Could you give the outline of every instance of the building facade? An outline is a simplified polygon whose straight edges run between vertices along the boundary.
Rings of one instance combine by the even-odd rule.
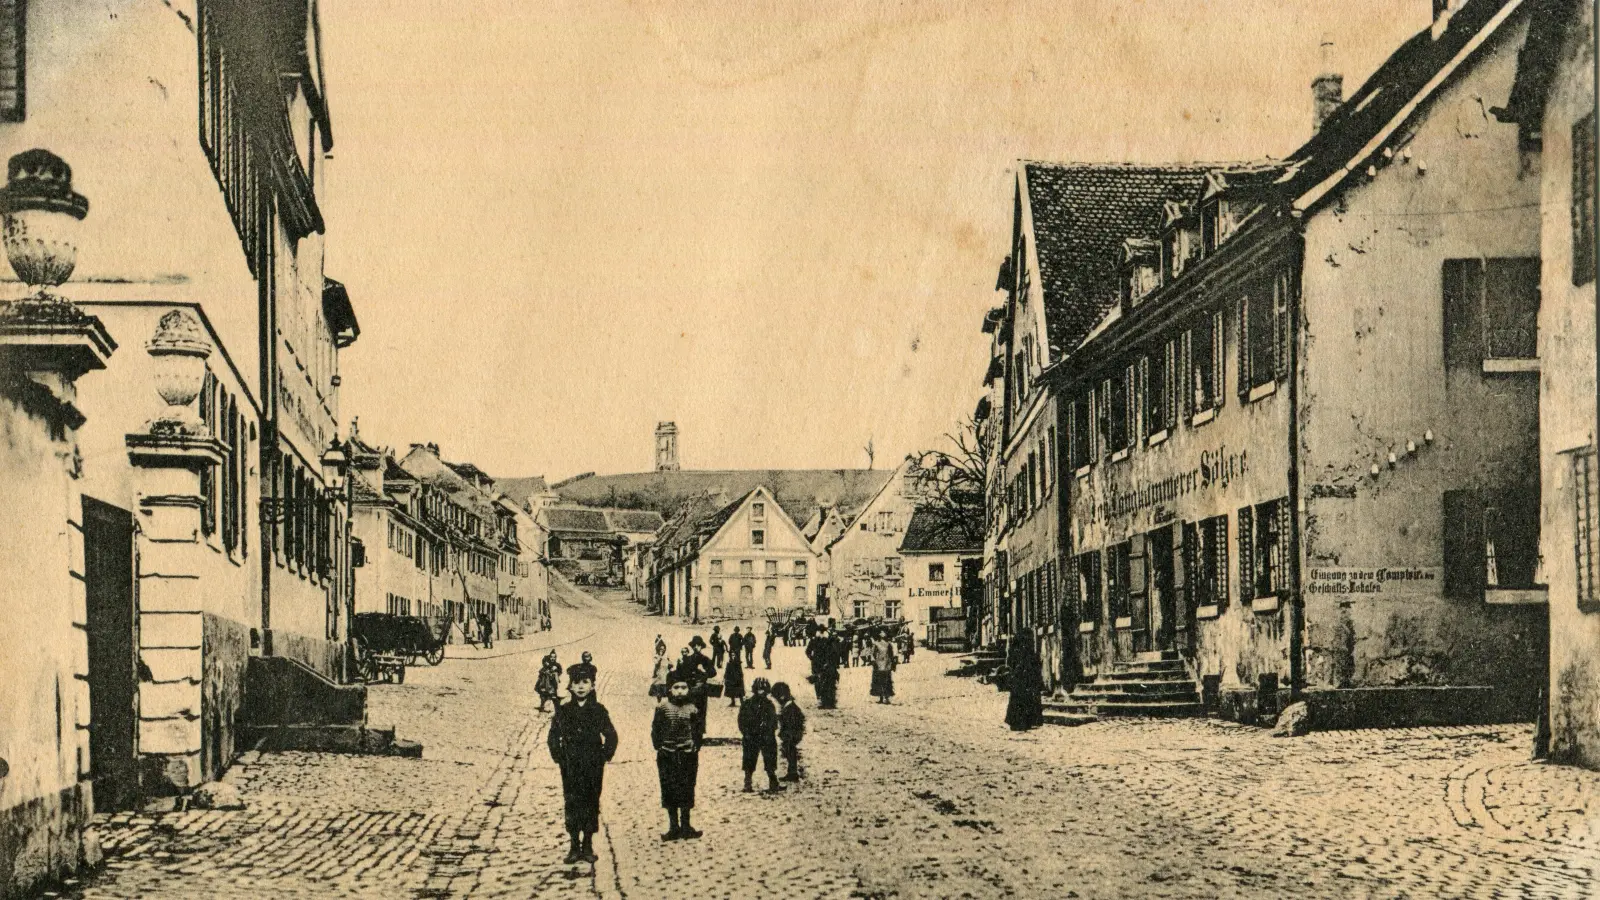
[[[908,613],[904,560],[899,551],[918,501],[918,494],[909,463],[902,462],[880,489],[827,547],[829,589],[832,615],[840,619],[883,618],[897,621]]]
[[[1596,589],[1600,502],[1596,449],[1597,334],[1595,297],[1596,249],[1595,221],[1596,181],[1595,7],[1589,2],[1544,2],[1535,7],[1509,100],[1497,114],[1520,129],[1525,145],[1540,152],[1541,300],[1538,325],[1540,380],[1541,562],[1549,594],[1550,655],[1548,688],[1549,757],[1557,761],[1600,769],[1600,596]]]
[[[715,508],[707,501],[688,508],[663,529],[652,573],[653,593],[663,614],[698,622],[702,617],[743,618],[765,615],[765,611],[808,606],[815,593],[816,558],[802,532],[765,487],[759,487],[730,503]]]
[[[1185,659],[1214,709],[1249,720],[1304,697],[1320,726],[1531,719],[1544,670],[1545,594],[1537,585],[1538,423],[1538,180],[1527,169],[1516,129],[1483,118],[1476,98],[1507,95],[1528,21],[1520,3],[1483,0],[1440,10],[1440,21],[1404,45],[1283,164],[1215,168],[1188,202],[1169,203],[1154,254],[1124,253],[1124,296],[1052,377],[1067,410],[1071,576],[1068,583],[1079,636],[1075,668],[1089,676],[1153,655]]]
[[[969,617],[982,596],[983,511],[981,506],[966,507],[923,505],[915,510],[898,550],[904,561],[906,594],[909,611],[906,616],[927,646],[937,649],[969,649]]]

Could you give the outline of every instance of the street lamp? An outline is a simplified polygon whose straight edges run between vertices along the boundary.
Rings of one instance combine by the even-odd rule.
[[[71,168],[64,160],[47,150],[33,149],[12,156],[8,162],[6,186],[0,190],[0,224],[6,256],[19,279],[29,286],[39,288],[35,300],[64,302],[48,292],[68,280],[75,267],[79,224],[88,212],[88,199],[72,190]]]

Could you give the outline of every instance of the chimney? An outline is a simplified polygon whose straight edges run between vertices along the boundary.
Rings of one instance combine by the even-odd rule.
[[[1432,16],[1433,21],[1431,33],[1433,39],[1437,41],[1447,28],[1452,16],[1465,4],[1466,0],[1432,0],[1433,11]]]
[[[1342,103],[1342,75],[1333,72],[1332,58],[1333,42],[1331,36],[1324,35],[1320,45],[1321,73],[1312,80],[1313,106],[1313,132],[1319,132],[1326,121],[1335,113]]]

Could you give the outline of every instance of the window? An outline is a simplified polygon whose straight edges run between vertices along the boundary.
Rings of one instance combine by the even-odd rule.
[[[1222,314],[1217,311],[1204,314],[1197,319],[1186,334],[1188,368],[1191,386],[1185,398],[1185,414],[1192,416],[1220,406],[1222,377],[1221,368],[1223,355],[1221,349],[1223,337]]]
[[[870,613],[870,601],[866,599],[857,599],[853,601],[853,617],[859,619],[868,617]]]
[[[1106,590],[1112,619],[1127,618],[1131,616],[1129,587],[1131,578],[1131,543],[1125,542],[1108,548],[1106,552]]]
[[[1571,212],[1573,259],[1571,280],[1574,285],[1584,285],[1594,280],[1596,275],[1595,193],[1596,189],[1596,115],[1592,112],[1572,126],[1572,150],[1573,158]]]
[[[751,504],[751,517],[753,521],[760,522],[765,521],[765,504],[760,502]]]
[[[1476,367],[1490,359],[1531,359],[1537,356],[1537,321],[1539,306],[1540,260],[1536,257],[1465,259],[1446,260],[1443,265],[1444,339],[1444,359],[1447,367],[1463,366]]]
[[[1227,607],[1228,591],[1227,579],[1228,567],[1228,524],[1227,515],[1205,519],[1197,523],[1186,523],[1183,527],[1183,560],[1186,584],[1195,607],[1214,608],[1220,612]]]
[[[1075,472],[1089,465],[1093,459],[1090,411],[1091,406],[1089,395],[1085,394],[1073,400],[1069,406],[1068,421],[1069,463]]]
[[[1079,609],[1079,619],[1085,623],[1095,623],[1101,620],[1102,559],[1099,552],[1092,551],[1077,557],[1075,566],[1077,574]]]
[[[798,577],[806,577],[808,574],[808,563],[804,560],[795,560],[793,569],[794,575]]]
[[[711,575],[722,575],[724,572],[724,561],[720,559],[714,559],[710,561],[710,568],[709,570]]]
[[[778,588],[774,585],[768,585],[764,588],[763,597],[763,602],[766,606],[775,607],[778,602]]]
[[[898,620],[901,616],[901,601],[894,599],[886,599],[884,603],[884,618],[891,620]]]
[[[886,576],[892,579],[900,579],[903,575],[903,559],[900,557],[887,557],[885,560],[885,570]]]
[[[1447,597],[1482,600],[1484,588],[1528,588],[1533,587],[1538,559],[1540,489],[1534,485],[1496,492],[1450,491],[1444,493],[1444,590]]]
[[[752,547],[761,547],[765,545],[765,531],[762,529],[753,529],[751,532],[750,543]]]
[[[1132,432],[1130,426],[1131,392],[1130,385],[1134,370],[1130,365],[1102,383],[1101,395],[1104,399],[1102,415],[1103,422],[1102,435],[1104,442],[1103,451],[1109,455],[1128,448]]]
[[[1291,281],[1288,272],[1280,272],[1273,278],[1269,295],[1264,285],[1254,293],[1241,296],[1239,303],[1239,392],[1247,396],[1253,389],[1273,382],[1285,376],[1287,369],[1287,312]]]
[[[1142,358],[1140,362],[1142,382],[1144,386],[1142,407],[1143,431],[1147,439],[1166,431],[1173,425],[1172,392],[1174,357],[1172,342],[1166,342],[1159,350]]]
[[[1291,563],[1287,556],[1290,508],[1286,497],[1251,507],[1240,508],[1238,515],[1239,565],[1241,603],[1258,598],[1281,597],[1288,591],[1288,567]]]
[[[748,605],[753,601],[753,586],[746,584],[739,587],[739,599],[741,604]]]
[[[713,605],[719,604],[723,601],[724,595],[724,589],[723,585],[717,584],[710,587],[710,600]]]
[[[945,567],[944,563],[928,563],[928,581],[936,583],[945,581]]]
[[[740,560],[740,574],[744,576],[749,576],[754,574],[753,564],[753,560]]]
[[[764,573],[768,576],[776,576],[778,573],[778,561],[774,559],[764,560]]]
[[[793,590],[793,603],[797,606],[806,606],[808,601],[806,589],[804,586],[796,586]]]

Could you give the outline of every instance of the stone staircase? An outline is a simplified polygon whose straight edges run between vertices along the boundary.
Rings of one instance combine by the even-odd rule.
[[[1173,650],[1142,654],[1133,662],[1116,665],[1113,671],[1099,675],[1092,681],[1078,685],[1065,697],[1047,699],[1044,704],[1044,719],[1047,724],[1072,725],[1084,724],[1102,717],[1202,717],[1205,713],[1199,692],[1184,663]]]

